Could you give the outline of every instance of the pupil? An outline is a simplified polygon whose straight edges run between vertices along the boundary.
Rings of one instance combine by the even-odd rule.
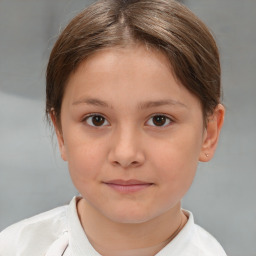
[[[154,116],[153,118],[153,122],[156,126],[160,126],[164,125],[166,121],[166,117],[164,116]]]
[[[92,121],[95,126],[99,126],[103,124],[105,120],[102,116],[94,116],[92,120]]]

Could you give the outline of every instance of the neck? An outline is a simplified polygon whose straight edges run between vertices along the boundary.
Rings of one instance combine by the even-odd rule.
[[[113,221],[99,213],[99,212],[84,199],[81,199],[77,204],[79,218],[83,228],[90,242],[97,252],[105,256],[116,256],[114,255],[123,256],[145,256],[154,255],[169,243],[179,232],[188,220],[181,210],[179,202],[176,206],[165,213],[148,221],[141,223],[129,224],[131,223],[118,223]]]

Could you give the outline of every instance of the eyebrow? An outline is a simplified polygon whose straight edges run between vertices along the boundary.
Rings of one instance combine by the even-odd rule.
[[[94,98],[85,98],[78,100],[72,103],[72,105],[75,105],[84,104],[98,106],[102,107],[106,107],[106,108],[110,107],[109,104],[104,101]]]
[[[167,105],[172,106],[180,106],[186,108],[188,108],[185,104],[179,101],[174,100],[170,99],[163,99],[165,100],[150,101],[144,102],[139,104],[139,108],[141,109],[145,109],[155,107],[163,106]]]
[[[144,109],[162,106],[168,105],[171,106],[178,106],[186,108],[188,108],[185,104],[179,101],[174,100],[170,99],[163,99],[165,100],[148,101],[137,104],[139,109]],[[83,104],[91,105],[108,108],[112,108],[108,103],[99,99],[93,98],[82,98],[84,99],[80,99],[72,103],[72,105],[76,105]]]

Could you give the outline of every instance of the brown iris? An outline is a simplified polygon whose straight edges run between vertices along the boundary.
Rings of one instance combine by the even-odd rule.
[[[105,118],[101,116],[97,115],[93,116],[92,117],[92,121],[93,125],[98,126],[100,126],[104,124],[105,120]]]
[[[157,115],[153,117],[153,121],[154,125],[158,126],[162,126],[166,124],[166,118],[167,120],[166,116],[158,115]]]

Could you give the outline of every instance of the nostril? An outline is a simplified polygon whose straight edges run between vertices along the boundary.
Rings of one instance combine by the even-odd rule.
[[[145,159],[144,153],[137,149],[132,151],[124,150],[118,149],[120,150],[112,150],[109,152],[108,159],[109,163],[113,166],[126,168],[129,167],[136,167],[140,166],[144,163]]]
[[[114,166],[119,165],[121,164],[117,161],[113,161],[113,165],[116,165]]]
[[[121,166],[126,167],[130,166],[131,168],[131,166],[135,167],[139,165],[139,162],[137,161],[128,162],[124,163],[123,161],[123,163],[118,161],[114,161],[111,163],[115,166]]]

